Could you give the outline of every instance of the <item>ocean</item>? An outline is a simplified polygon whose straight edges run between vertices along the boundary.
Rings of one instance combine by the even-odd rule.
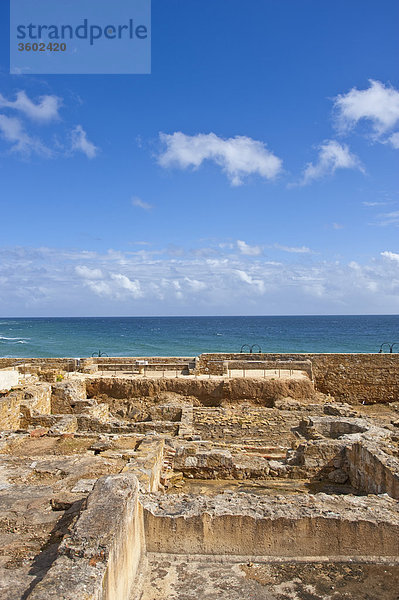
[[[384,342],[384,351],[389,351],[388,345],[397,342],[392,351],[399,352],[399,315],[367,316],[268,316],[204,317],[46,318],[0,318],[0,357],[86,357],[99,352],[114,356],[194,356],[204,352],[239,352],[244,343],[250,346],[256,344],[265,352],[377,352]]]

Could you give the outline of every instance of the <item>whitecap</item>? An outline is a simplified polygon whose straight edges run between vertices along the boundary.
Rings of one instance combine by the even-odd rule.
[[[30,338],[12,337],[0,336],[0,340],[14,341],[23,340],[30,340]]]

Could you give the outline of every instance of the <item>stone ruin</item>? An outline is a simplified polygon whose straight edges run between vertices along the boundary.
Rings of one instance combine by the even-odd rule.
[[[366,372],[370,376],[370,355],[365,355],[365,376],[358,358],[352,397],[350,375],[344,359],[332,354],[333,375],[308,359],[284,364],[273,356],[266,357],[263,365],[224,355],[219,361],[200,358],[195,361],[159,360],[135,371],[134,359],[74,364],[74,370],[66,371],[62,362],[34,361],[0,370],[0,489],[0,597],[5,600],[319,600],[361,599],[398,600],[399,591],[399,393],[395,398],[397,362],[378,364],[379,373],[387,369],[379,387],[367,387]],[[325,387],[329,376],[337,388],[336,396]],[[386,386],[385,402],[380,388]]]

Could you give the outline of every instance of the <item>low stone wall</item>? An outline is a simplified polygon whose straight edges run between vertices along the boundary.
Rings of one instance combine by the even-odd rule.
[[[349,475],[352,486],[357,490],[371,494],[379,494],[388,493],[391,497],[399,500],[399,460],[386,454],[375,444],[369,441],[363,440],[346,448],[346,455],[349,466]]]
[[[107,357],[98,357],[82,358],[80,362],[80,369],[84,372],[109,371],[137,371],[139,361],[147,363],[144,368],[152,371],[175,370],[179,372],[187,371],[190,364],[194,362],[194,358],[190,357]]]
[[[202,379],[166,378],[153,379],[131,378],[109,378],[101,377],[97,378],[89,377],[86,382],[88,397],[105,396],[110,398],[129,399],[144,397],[155,398],[163,393],[168,392],[194,398],[206,406],[218,406],[225,402],[230,403],[248,401],[264,406],[272,407],[275,401],[289,396],[298,399],[310,399],[314,397],[314,387],[308,378],[287,380],[228,378],[222,380]]]
[[[195,373],[200,374],[223,375],[227,369],[228,361],[237,361],[239,365],[252,362],[254,367],[256,361],[263,361],[272,368],[278,368],[279,363],[283,368],[290,368],[290,364],[295,369],[307,370],[305,365],[309,365],[308,375],[313,377],[317,390],[353,404],[360,403],[385,403],[399,400],[399,354],[325,354],[273,353],[251,354],[229,353],[207,353],[197,356]],[[21,370],[30,370],[35,372],[80,370],[89,372],[101,369],[101,364],[123,363],[130,364],[139,360],[146,360],[150,365],[158,363],[168,364],[172,367],[177,364],[188,365],[194,359],[183,357],[96,357],[79,359],[55,358],[34,358],[20,359],[0,358],[0,369],[20,365]]]
[[[20,389],[10,392],[5,396],[0,398],[0,430],[14,430],[19,428],[21,424],[21,415],[24,422],[24,413],[35,411],[44,415],[50,414],[51,410],[51,386],[44,382],[30,385]]]
[[[251,479],[265,479],[269,474],[269,462],[265,457],[246,455],[242,453],[236,455],[225,449],[212,448],[209,444],[196,444],[192,443],[185,446],[178,447],[173,461],[173,470],[183,473],[184,476],[197,479],[234,479],[238,480]]]
[[[323,393],[332,395],[337,399],[352,403],[385,403],[399,400],[399,354],[288,354],[242,354],[215,353],[211,354],[202,354],[197,361],[197,372],[219,374],[223,373],[223,362],[235,360],[242,361],[268,361],[277,365],[279,361],[290,362],[294,365],[298,361],[310,360],[316,389]]]
[[[52,385],[51,404],[52,412],[57,414],[62,413],[70,413],[74,412],[72,409],[75,403],[86,399],[86,387],[84,378],[80,379],[74,379],[60,382]]]
[[[58,358],[54,357],[48,358],[8,358],[0,357],[0,368],[16,367],[22,371],[20,372],[25,372],[25,368],[29,373],[31,368],[35,372],[41,369],[46,370],[55,370],[68,372],[77,370],[79,367],[80,359],[76,358]]]
[[[11,395],[1,398],[0,396],[0,430],[15,430],[19,428],[20,418],[20,398],[16,395],[11,394]]]
[[[284,496],[262,497],[248,494],[236,495],[223,494],[212,498],[201,496],[170,496],[150,495],[140,499],[143,504],[147,551],[178,554],[263,556],[274,557],[335,556],[397,556],[399,549],[399,517],[396,511],[396,502],[390,498],[380,497],[329,496],[325,494],[311,495],[297,495],[293,498]]]
[[[142,508],[138,501],[138,483],[136,477],[126,474],[105,476],[99,479],[87,501],[87,508],[81,514],[72,531],[71,535],[64,538],[59,548],[58,557],[43,579],[34,588],[28,600],[75,600],[79,599],[92,600],[127,600],[130,596],[135,580],[139,574],[145,550]]]
[[[22,403],[27,405],[32,409],[38,412],[43,414],[47,414],[51,413],[51,396],[52,390],[50,384],[43,382],[39,382],[41,383],[34,384],[24,388],[24,394]]]
[[[227,368],[241,369],[245,366],[249,370],[255,368],[263,368],[272,369],[280,368],[289,369],[290,365],[294,369],[305,370],[312,379],[312,362],[311,358],[315,355],[301,354],[247,353],[203,353],[196,359],[196,373],[201,374],[209,373],[216,375],[222,375],[227,372]],[[262,367],[258,366],[262,362]]]
[[[164,443],[164,439],[152,440],[144,439],[141,443],[137,451],[123,470],[136,476],[139,484],[139,488],[141,492],[154,492],[158,491],[160,482],[163,461]]]

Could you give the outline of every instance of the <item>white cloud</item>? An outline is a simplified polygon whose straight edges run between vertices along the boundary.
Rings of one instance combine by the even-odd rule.
[[[388,259],[399,263],[399,254],[389,251],[383,251],[382,253],[381,251],[381,256]]]
[[[249,256],[256,256],[261,254],[263,249],[259,246],[252,246],[248,245],[245,241],[239,240],[237,240],[236,244],[241,254]]]
[[[363,201],[362,204],[366,207],[372,207],[383,206],[389,204],[388,202],[378,201]]]
[[[152,205],[142,200],[141,198],[137,197],[133,197],[131,201],[133,206],[140,208],[144,210],[148,210],[152,209]]]
[[[244,270],[236,269],[236,272],[240,280],[249,285],[252,287],[254,287],[259,294],[263,294],[265,291],[265,284],[263,280],[254,278]]]
[[[75,267],[75,273],[83,280],[83,284],[92,290],[96,294],[100,296],[109,297],[118,300],[124,299],[128,297],[135,299],[140,299],[143,295],[140,282],[136,279],[132,280],[126,275],[109,271],[98,268],[93,268],[79,265]]]
[[[399,132],[395,132],[388,138],[388,142],[396,149],[399,149]]]
[[[399,225],[399,211],[392,211],[392,212],[380,214],[378,218],[379,218],[378,224],[381,226],[395,225]]]
[[[334,174],[337,169],[356,169],[365,172],[358,157],[350,152],[347,144],[341,144],[334,140],[328,140],[319,146],[319,153],[317,163],[308,163],[305,169],[301,183],[303,186],[316,179],[319,179],[325,176]]]
[[[291,253],[305,254],[312,253],[311,249],[305,246],[297,247],[293,247],[282,245],[276,243],[275,245],[274,243],[274,247],[280,250]]]
[[[353,88],[346,94],[339,95],[335,98],[334,105],[337,116],[337,121],[339,128],[343,131],[353,128],[359,121],[364,120],[369,121],[372,127],[375,136],[378,137],[385,133],[394,127],[399,120],[399,91],[378,81],[370,80],[370,87],[364,90],[360,90]]]
[[[213,133],[207,134],[199,134],[192,136],[186,135],[181,132],[170,134],[160,133],[160,139],[165,148],[158,158],[159,164],[165,168],[174,166],[183,169],[191,167],[195,169],[200,167],[205,160],[211,160],[221,167],[223,171],[234,186],[242,185],[244,178],[252,174],[257,174],[265,179],[271,180],[282,171],[282,160],[269,151],[264,143],[245,136],[237,136],[233,138],[224,139]]]
[[[104,281],[99,281],[87,280],[86,283],[87,287],[89,287],[95,294],[99,296],[112,297],[113,293],[112,289],[108,283]]]
[[[49,122],[59,118],[59,109],[61,105],[61,99],[56,96],[46,95],[40,97],[38,102],[34,103],[27,95],[24,91],[19,91],[16,96],[16,100],[12,101],[8,101],[4,96],[0,94],[0,107],[13,109],[21,112],[33,120],[44,123],[45,122]]]
[[[340,223],[334,222],[332,224],[332,228],[335,230],[340,230],[344,228],[344,225]]]
[[[137,279],[133,280],[130,279],[126,276],[122,274],[116,273],[111,273],[111,279],[115,282],[124,290],[128,291],[130,295],[134,298],[139,298],[143,295],[141,289],[140,283]]]
[[[194,292],[198,292],[203,290],[206,288],[206,284],[202,281],[200,281],[196,279],[192,279],[186,276],[184,279],[185,283],[186,282],[190,289],[194,291]]]
[[[109,315],[194,314],[365,314],[390,314],[399,312],[399,252],[385,251],[363,264],[359,262],[321,261],[309,263],[292,261],[289,252],[284,261],[278,262],[259,260],[254,261],[248,256],[221,250],[218,258],[199,258],[187,252],[180,258],[160,254],[158,258],[114,251],[101,254],[95,252],[64,250],[48,248],[0,248],[0,314],[60,315],[64,314]]]
[[[18,118],[5,116],[7,115],[0,114],[0,134],[6,141],[11,143],[11,151],[19,153],[26,156],[34,153],[45,156],[50,157],[52,154],[51,150],[49,149],[37,139],[31,136],[26,132],[22,123]]]
[[[79,276],[85,279],[94,280],[101,279],[103,278],[103,274],[101,270],[97,268],[91,269],[85,266],[76,266],[75,271]]]
[[[97,154],[99,149],[92,142],[88,140],[87,135],[81,125],[77,125],[71,132],[71,147],[72,151],[78,151],[82,152],[90,159],[94,158]]]

